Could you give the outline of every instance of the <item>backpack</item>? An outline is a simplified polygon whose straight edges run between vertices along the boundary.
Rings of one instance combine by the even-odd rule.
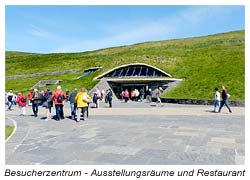
[[[107,95],[107,100],[110,101],[112,100],[112,92],[109,92]]]
[[[96,92],[93,97],[93,102],[96,102],[98,99]]]
[[[52,102],[52,101],[51,97],[48,97],[47,100],[47,102]]]
[[[26,102],[26,97],[21,96],[23,97],[21,97],[21,102]]]
[[[59,102],[59,103],[63,101],[63,96],[59,94],[57,98],[57,102]]]
[[[12,95],[11,95],[7,97],[8,101],[12,101],[13,97]]]

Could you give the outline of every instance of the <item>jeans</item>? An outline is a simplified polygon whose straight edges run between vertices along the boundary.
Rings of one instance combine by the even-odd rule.
[[[32,109],[35,117],[37,117],[38,111],[38,106],[40,106],[36,103],[33,103],[32,105]]]
[[[55,104],[56,114],[56,120],[60,121],[58,120],[63,119],[64,119],[63,105],[63,104],[58,105],[60,104]]]
[[[11,110],[13,103],[12,101],[8,101],[8,110]]]
[[[140,96],[140,100],[143,101],[144,99],[144,95],[142,93]]]
[[[126,103],[128,100],[130,99],[128,97],[124,97]]]
[[[216,107],[218,106],[220,109],[220,101],[219,100],[215,100],[214,103],[214,112],[216,112]]]
[[[112,105],[112,99],[107,101],[109,102],[109,106],[111,109]]]
[[[75,103],[71,103],[71,118],[74,119],[75,119],[76,115],[76,107]]]
[[[228,109],[231,114],[232,112],[232,111],[230,107],[229,102],[228,100],[222,100],[218,113],[219,111],[220,113],[222,108],[225,104]]]

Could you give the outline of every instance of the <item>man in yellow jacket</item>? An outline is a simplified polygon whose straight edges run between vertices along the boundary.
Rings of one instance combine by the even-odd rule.
[[[88,109],[88,104],[91,100],[91,97],[87,94],[87,90],[85,88],[81,88],[79,92],[77,94],[75,98],[75,102],[77,105],[77,122],[81,121],[80,120],[81,114],[83,114],[84,121],[85,120],[87,120],[87,115],[86,117]]]

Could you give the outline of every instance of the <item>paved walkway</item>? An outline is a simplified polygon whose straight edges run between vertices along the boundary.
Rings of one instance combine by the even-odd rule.
[[[24,164],[63,165],[115,164],[152,165],[167,165],[172,164],[176,165],[191,164],[209,164],[216,165],[245,164],[245,118],[244,114],[245,108],[233,107],[233,114],[228,113],[225,107],[221,113],[212,113],[213,106],[182,105],[166,104],[162,107],[157,105],[137,102],[135,103],[124,103],[116,102],[113,109],[107,108],[106,104],[102,103],[99,109],[90,108],[90,116],[88,120],[77,123],[67,118],[58,122],[53,120],[44,122],[45,108],[39,107],[39,116],[36,118],[32,116],[31,107],[27,107],[27,116],[19,116],[17,106],[15,111],[6,111],[6,123],[10,124],[13,119],[17,124],[17,128],[14,134],[6,143],[6,164],[16,164],[20,165]],[[69,115],[69,105],[65,104],[65,116]]]

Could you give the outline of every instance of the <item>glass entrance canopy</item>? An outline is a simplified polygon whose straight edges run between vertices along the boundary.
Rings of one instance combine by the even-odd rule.
[[[139,63],[135,63],[133,64],[128,64],[117,67],[95,78],[95,79],[99,79],[104,77],[107,78],[117,78],[136,77],[172,77],[169,74],[156,67],[147,64]]]

